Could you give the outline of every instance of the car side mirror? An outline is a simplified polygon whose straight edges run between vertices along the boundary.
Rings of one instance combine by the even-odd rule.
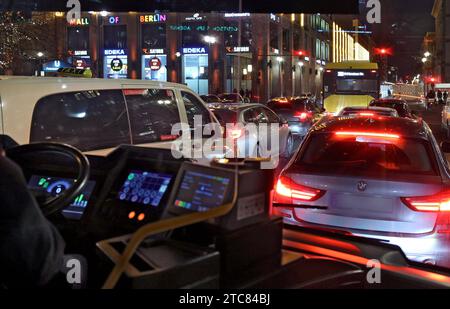
[[[441,145],[441,149],[443,153],[450,153],[450,141],[442,141],[440,147]]]

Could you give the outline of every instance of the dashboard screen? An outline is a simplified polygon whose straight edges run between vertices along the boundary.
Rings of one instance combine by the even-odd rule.
[[[32,175],[29,181],[28,186],[32,190],[45,192],[54,197],[58,196],[71,187],[74,183],[74,179],[70,179],[35,175]],[[63,215],[70,218],[76,219],[80,219],[89,203],[90,198],[95,187],[96,183],[95,181],[88,181],[86,185],[83,189],[81,193],[77,196],[69,206],[63,209]]]
[[[118,194],[119,200],[134,203],[156,207],[158,206],[169,186],[171,180],[173,176],[168,174],[149,172],[137,170],[131,170],[129,173]]]
[[[229,178],[220,177],[202,173],[190,171],[186,171],[183,177],[178,193],[174,202],[175,206],[193,211],[204,212],[222,205],[230,180]]]

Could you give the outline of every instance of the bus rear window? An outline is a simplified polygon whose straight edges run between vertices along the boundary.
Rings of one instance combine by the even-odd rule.
[[[337,89],[336,87],[337,92],[377,92],[378,87],[378,83],[377,80],[361,79],[337,79],[336,84]]]

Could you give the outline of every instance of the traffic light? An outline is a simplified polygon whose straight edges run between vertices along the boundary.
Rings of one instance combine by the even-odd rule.
[[[392,55],[393,53],[392,48],[386,47],[377,47],[379,48],[374,48],[374,51],[375,55],[385,56]]]

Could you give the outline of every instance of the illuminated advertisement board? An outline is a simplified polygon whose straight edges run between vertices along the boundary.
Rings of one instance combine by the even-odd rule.
[[[124,49],[120,49],[108,50],[107,48],[104,52],[104,78],[115,79],[122,79],[127,78],[128,74],[128,59],[126,51]]]

